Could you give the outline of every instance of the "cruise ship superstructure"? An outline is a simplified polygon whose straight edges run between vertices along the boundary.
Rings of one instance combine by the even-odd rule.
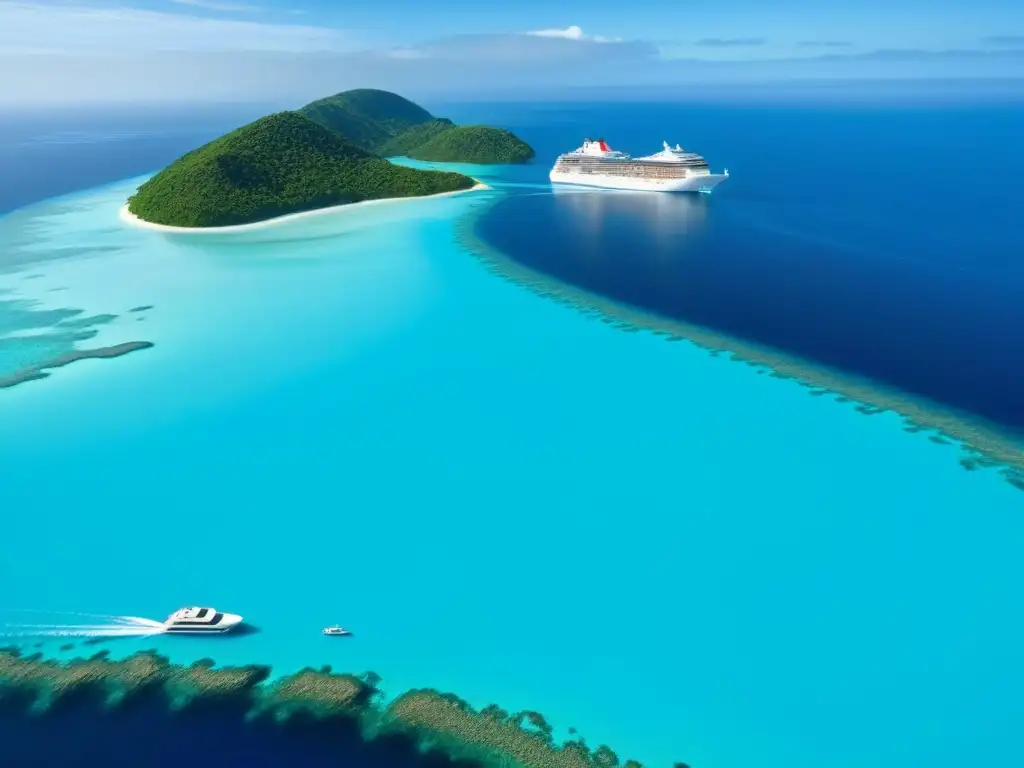
[[[729,176],[727,168],[722,174],[712,174],[704,157],[684,150],[677,144],[674,148],[664,141],[662,151],[646,156],[633,158],[629,154],[611,149],[604,139],[586,139],[581,147],[559,156],[549,175],[552,182],[627,190],[675,192],[698,192],[709,193]]]

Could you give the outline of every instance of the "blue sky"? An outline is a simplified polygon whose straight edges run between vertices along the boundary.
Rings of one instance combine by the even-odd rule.
[[[627,85],[669,87],[697,84],[899,78],[1024,78],[1024,3],[1007,0],[853,0],[842,5],[826,0],[521,0],[512,2],[453,0],[0,0],[0,104],[106,101],[300,99],[355,86],[376,86],[429,95],[526,92],[537,86]]]
[[[385,4],[366,0],[138,0],[131,7],[190,12],[216,18],[231,18],[294,24],[314,24],[362,32],[379,44],[405,44],[462,35],[486,33],[497,34],[579,26],[592,35],[652,41],[691,50],[699,40],[763,40],[770,49],[792,50],[798,42],[850,42],[862,49],[897,47],[939,48],[969,46],[981,39],[1014,28],[1024,37],[1024,4],[1006,0],[786,0],[514,0],[482,2],[467,0],[390,0]]]

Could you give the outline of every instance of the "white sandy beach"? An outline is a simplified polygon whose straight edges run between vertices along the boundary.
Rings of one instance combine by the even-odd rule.
[[[213,227],[182,227],[159,224],[145,221],[129,211],[127,202],[119,211],[119,218],[126,223],[148,230],[180,234],[230,234],[263,229],[299,219],[360,209],[367,206],[413,201],[452,196],[469,192],[491,189],[488,185],[476,180],[477,184],[469,189],[438,193],[433,195],[376,199],[354,203],[350,203],[298,212],[247,224]]]

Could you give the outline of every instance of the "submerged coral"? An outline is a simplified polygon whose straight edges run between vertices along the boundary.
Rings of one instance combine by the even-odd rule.
[[[354,733],[362,751],[380,765],[459,765],[486,768],[612,768],[620,765],[618,756],[606,745],[591,750],[580,737],[557,744],[545,716],[533,711],[510,714],[493,704],[478,711],[456,696],[429,689],[411,690],[385,705],[377,687],[381,679],[372,671],[359,676],[309,668],[271,681],[269,666],[217,667],[212,659],[204,659],[180,666],[153,652],[140,652],[121,660],[111,660],[105,652],[67,662],[45,659],[41,654],[23,655],[16,649],[0,650],[0,711],[30,713],[38,717],[95,702],[109,715],[131,711],[134,705],[158,706],[166,713],[218,713],[222,727],[241,722],[260,728],[297,726],[306,738],[310,724],[320,727],[318,745],[330,750],[334,734],[336,749],[351,748]],[[642,768],[638,762],[627,760],[622,768]]]
[[[95,349],[79,350],[70,351],[46,361],[29,366],[10,375],[0,377],[0,389],[12,387],[26,382],[46,378],[51,375],[49,369],[64,367],[72,363],[87,359],[110,359],[120,357],[133,352],[154,347],[153,343],[146,341],[132,341]]]

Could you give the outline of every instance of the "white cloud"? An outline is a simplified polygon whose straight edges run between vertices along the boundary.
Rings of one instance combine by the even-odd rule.
[[[545,29],[528,32],[527,34],[540,37],[551,37],[576,40],[584,39],[584,34],[582,29],[578,26],[573,25],[564,29]]]
[[[414,46],[402,46],[379,52],[370,52],[372,57],[392,59],[426,59],[440,61],[471,63],[475,66],[485,66],[489,64],[511,65],[524,70],[557,62],[561,65],[574,62],[648,60],[658,56],[658,49],[653,44],[641,41],[625,41],[609,38],[597,38],[586,35],[577,27],[571,27],[566,30],[540,30],[536,32],[505,34],[465,34],[432,41]],[[472,74],[466,69],[466,76]]]
[[[621,38],[616,37],[594,36],[590,36],[585,34],[581,27],[576,25],[572,25],[564,29],[544,29],[527,32],[526,34],[537,37],[557,38],[561,39],[581,41],[588,41],[601,43],[622,42]]]
[[[245,20],[206,18],[186,14],[144,10],[122,7],[91,7],[79,5],[0,0],[0,53],[51,51],[57,53],[123,53],[133,51],[226,51],[249,50],[302,52],[309,51],[332,51],[352,47],[348,36],[339,30],[320,27],[267,23]]]
[[[384,52],[384,57],[403,60],[428,58],[428,54],[421,49],[405,47],[390,48]]]
[[[219,11],[234,12],[248,12],[261,10],[256,6],[245,3],[223,2],[216,0],[171,0],[178,4],[202,8]]]

